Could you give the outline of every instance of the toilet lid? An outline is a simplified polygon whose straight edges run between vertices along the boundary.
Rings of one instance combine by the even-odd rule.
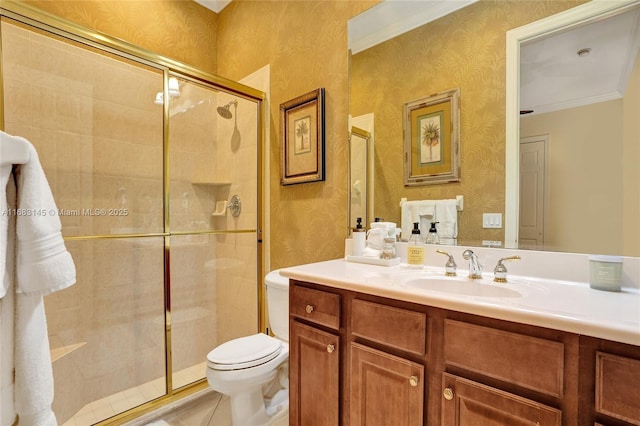
[[[283,345],[281,341],[262,333],[235,339],[227,342],[214,349],[207,355],[207,359],[209,367],[220,370],[228,370],[248,368],[265,363],[276,357],[282,350]]]

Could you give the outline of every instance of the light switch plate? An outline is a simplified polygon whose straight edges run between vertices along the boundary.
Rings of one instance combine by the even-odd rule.
[[[502,213],[484,213],[483,216],[483,228],[502,228]]]

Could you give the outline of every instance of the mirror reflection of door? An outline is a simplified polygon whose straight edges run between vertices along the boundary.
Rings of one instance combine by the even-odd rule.
[[[547,179],[547,163],[546,149],[548,141],[548,135],[522,138],[520,142],[520,207],[519,230],[519,249],[544,249],[544,220]]]
[[[356,225],[358,217],[362,218],[363,226],[368,227],[368,196],[369,191],[368,166],[368,148],[369,132],[356,127],[352,127],[350,137],[349,167],[350,179],[350,185],[349,189],[350,199],[350,211],[349,226],[353,229]]]

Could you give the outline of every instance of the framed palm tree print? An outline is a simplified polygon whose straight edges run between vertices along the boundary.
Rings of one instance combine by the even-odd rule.
[[[404,156],[405,186],[412,186],[447,183],[460,181],[460,151],[459,128],[460,93],[458,88],[439,93],[404,104],[403,112],[404,116]]]
[[[324,144],[324,88],[319,88],[280,105],[281,130],[281,184],[286,185],[318,181],[323,181],[325,177]]]

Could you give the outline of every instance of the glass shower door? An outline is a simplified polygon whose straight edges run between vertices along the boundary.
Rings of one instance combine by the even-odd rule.
[[[176,389],[205,377],[207,352],[227,340],[256,333],[258,329],[257,289],[258,273],[257,231],[258,227],[258,104],[215,87],[175,76],[181,94],[170,99],[169,107],[170,244],[171,250],[170,271],[172,362],[172,388]]]
[[[93,424],[166,394],[163,210],[163,114],[154,103],[155,94],[162,90],[164,77],[162,70],[2,18],[2,68],[4,128],[8,133],[25,137],[35,145],[56,201],[64,238],[77,268],[77,281],[74,286],[46,297],[45,301],[55,385],[54,410],[61,424]]]
[[[35,21],[23,21],[20,14],[3,14],[1,25],[2,115],[5,132],[27,138],[36,148],[56,201],[66,244],[77,268],[77,284],[44,298],[55,381],[54,411],[61,425],[120,424],[125,417],[197,390],[205,378],[206,353],[225,341],[258,332],[259,317],[258,294],[260,247],[258,236],[260,216],[260,92],[218,77],[201,74],[196,79],[170,71],[182,68],[172,61],[169,66],[152,54],[140,55],[139,48],[121,52],[122,43],[101,44],[105,41],[79,29],[75,35],[48,26],[46,31],[33,26]]]

